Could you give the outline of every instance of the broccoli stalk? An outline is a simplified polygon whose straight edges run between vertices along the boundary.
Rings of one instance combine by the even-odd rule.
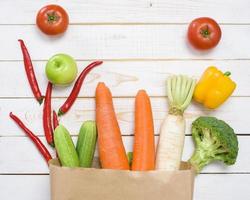
[[[195,143],[195,150],[192,156],[189,161],[198,174],[203,168],[203,167],[214,161],[221,161],[228,165],[235,164],[238,153],[238,141],[233,129],[226,123],[224,121],[216,119],[215,117],[200,117],[192,123],[192,136]]]

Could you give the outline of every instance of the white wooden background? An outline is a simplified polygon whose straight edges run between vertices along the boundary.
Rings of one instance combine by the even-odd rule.
[[[67,126],[75,138],[82,121],[94,118],[94,92],[97,82],[104,81],[112,90],[114,97],[114,101],[126,148],[131,151],[133,136],[133,112],[134,96],[139,88],[144,88],[150,94],[154,113],[155,125],[155,133],[159,133],[159,126],[167,111],[167,106],[165,81],[170,74],[177,73],[183,73],[193,76],[198,77],[207,66],[215,65],[224,70],[231,70],[233,79],[238,83],[237,89],[227,103],[215,111],[209,111],[194,103],[190,107],[185,114],[188,122],[184,159],[188,158],[192,154],[193,146],[189,129],[191,121],[200,115],[214,115],[230,123],[238,134],[240,149],[237,163],[233,166],[226,167],[218,163],[208,166],[196,179],[194,200],[233,200],[237,199],[250,200],[250,117],[250,41],[249,37],[250,27],[250,0],[222,0],[218,1],[206,0],[112,0],[63,0],[59,1],[35,0],[0,0],[0,7],[0,153],[0,200],[45,200],[50,198],[48,169],[45,163],[33,145],[8,117],[8,113],[12,111],[20,116],[29,127],[33,130],[44,140],[41,122],[42,109],[34,99],[25,76],[20,48],[17,39],[22,38],[26,43],[32,57],[40,86],[44,94],[47,81],[43,71],[47,59],[54,54],[61,52],[67,53],[76,58],[80,71],[86,64],[95,59],[101,59],[106,62],[101,67],[96,69],[89,75],[77,101],[69,113],[62,118],[61,122]],[[217,48],[209,52],[203,53],[190,49],[186,41],[186,33],[187,25],[192,19],[201,16],[210,16],[216,19],[221,25],[223,36],[221,42]],[[48,37],[39,32],[35,24],[35,17],[38,9],[49,3],[59,3],[68,11],[70,18],[70,25],[66,34],[60,37]],[[56,88],[53,94],[53,106],[57,110],[72,88]]]

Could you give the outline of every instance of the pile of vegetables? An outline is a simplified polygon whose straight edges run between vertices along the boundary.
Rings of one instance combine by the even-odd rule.
[[[75,61],[71,56],[64,54],[58,54],[50,58],[46,66],[46,72],[48,83],[44,97],[41,92],[36,77],[31,59],[23,40],[19,40],[23,56],[25,71],[32,91],[39,104],[43,104],[43,128],[47,143],[56,150],[58,158],[62,166],[69,167],[81,167],[88,168],[92,167],[97,143],[101,167],[106,169],[142,171],[155,170],[179,170],[181,162],[186,130],[184,113],[193,99],[208,109],[215,109],[222,105],[231,95],[236,88],[236,84],[230,77],[230,72],[222,72],[214,66],[208,67],[198,82],[194,79],[183,75],[170,76],[167,81],[167,91],[169,107],[167,116],[162,123],[157,149],[155,145],[153,115],[149,96],[145,90],[139,90],[135,98],[134,139],[133,152],[126,153],[120,129],[113,104],[111,90],[102,82],[98,83],[96,90],[96,121],[86,120],[80,128],[77,144],[75,145],[68,130],[60,123],[58,118],[68,112],[77,98],[85,78],[90,71],[104,62],[96,61],[88,65],[79,75],[70,94],[64,103],[59,109],[58,114],[52,109],[52,91],[54,86],[71,84],[77,76],[77,66]],[[221,161],[228,165],[235,164],[238,153],[238,141],[233,129],[225,122],[214,117],[202,116],[193,121],[191,131],[195,145],[194,153],[188,161],[199,174],[206,165],[214,161]],[[206,17],[193,20],[190,24],[188,30],[188,40],[193,47],[202,50],[210,49],[216,46],[221,38],[221,29],[215,20]],[[61,7],[57,5],[49,5],[42,8],[37,15],[37,25],[42,32],[49,35],[63,34],[67,29],[69,20],[67,12]],[[23,123],[16,115],[11,112],[10,116],[32,141],[48,163],[52,158],[51,154],[38,137],[30,130]]]
[[[139,90],[135,98],[135,133],[133,151],[127,155],[123,144],[120,128],[116,116],[110,89],[102,82],[98,83],[96,90],[96,121],[87,121],[83,123],[80,129],[76,147],[73,142],[69,131],[61,124],[59,124],[58,117],[54,109],[52,114],[52,104],[51,100],[52,94],[53,84],[48,81],[45,97],[41,94],[28,51],[23,41],[19,39],[24,60],[25,71],[34,95],[38,102],[42,104],[44,99],[43,116],[43,121],[44,133],[48,144],[55,148],[60,162],[62,166],[71,167],[92,167],[96,144],[98,143],[99,155],[101,167],[107,169],[143,171],[152,170],[179,170],[181,161],[185,136],[185,124],[184,111],[188,108],[193,96],[195,101],[201,103],[206,107],[210,109],[215,109],[225,102],[233,92],[237,85],[229,78],[230,72],[223,73],[215,67],[208,67],[196,85],[196,80],[183,75],[172,76],[167,79],[167,91],[169,103],[169,107],[168,114],[162,124],[157,149],[155,149],[153,116],[150,99],[145,90]],[[237,137],[232,128],[225,122],[212,117],[200,117],[192,123],[192,134],[195,145],[195,150],[188,162],[193,166],[198,174],[203,168],[203,167],[214,161],[221,161],[228,165],[233,165],[236,161],[238,150],[238,144]],[[72,90],[69,96],[65,102],[60,108],[58,113],[59,117],[69,111],[76,99],[86,76],[93,68],[102,64],[102,61],[95,61],[86,67],[81,73],[76,81]],[[47,162],[52,159],[50,153],[37,136],[28,129],[16,115],[10,112],[10,116],[24,131],[30,138],[44,157]]]
[[[64,103],[60,108],[57,114],[52,108],[52,93],[54,82],[47,76],[50,81],[48,82],[45,96],[43,96],[39,88],[39,85],[37,81],[32,62],[28,51],[23,40],[19,40],[23,56],[25,71],[31,88],[35,98],[41,105],[43,102],[43,122],[44,134],[47,142],[51,147],[56,148],[56,151],[62,166],[73,167],[81,166],[82,167],[91,167],[96,145],[97,135],[96,125],[94,121],[88,121],[84,122],[79,132],[79,137],[77,143],[77,147],[76,149],[68,130],[63,125],[59,124],[58,116],[65,114],[72,106],[77,98],[86,76],[94,68],[102,64],[102,61],[97,61],[93,62],[83,69],[76,81],[70,94]],[[64,82],[63,78],[69,79],[70,67],[73,67],[73,71],[77,71],[73,58],[67,55],[59,54],[49,60],[46,67],[46,75],[47,71],[48,65],[55,65],[56,73],[62,74],[56,78],[58,84]],[[32,141],[48,163],[52,158],[51,154],[38,137],[30,130],[23,123],[16,115],[11,112],[10,115],[11,119],[19,126]],[[70,66],[60,66],[65,64]]]

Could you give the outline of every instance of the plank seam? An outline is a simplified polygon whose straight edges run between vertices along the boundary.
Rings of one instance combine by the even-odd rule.
[[[77,22],[75,23],[69,23],[69,26],[129,26],[127,25],[134,26],[157,26],[161,25],[170,26],[178,26],[189,25],[190,22],[150,22]],[[0,26],[36,26],[36,24],[34,23],[15,23],[9,24],[5,23],[1,23]],[[222,23],[222,22],[217,24],[224,26],[249,26],[250,24],[250,23],[239,23],[241,22],[235,23],[226,22]]]
[[[101,59],[102,61],[111,62],[145,62],[166,61],[164,62],[173,61],[250,61],[250,57],[248,58],[125,58],[107,59],[98,58],[86,59],[75,59],[76,61],[81,62],[87,62]],[[0,62],[23,62],[23,60],[15,59],[0,59]],[[32,62],[46,62],[49,60],[45,59],[32,59]]]
[[[0,100],[16,100],[20,99],[25,100],[25,99],[29,100],[34,99],[35,101],[35,97],[28,96],[30,97],[24,96],[6,96],[0,96]],[[113,95],[113,99],[133,99],[136,97],[134,96],[119,96]],[[167,98],[167,96],[163,95],[164,96],[154,95],[149,95],[150,98],[155,99]],[[250,95],[234,95],[229,98],[249,98],[250,96]],[[95,97],[93,96],[78,96],[77,99],[95,99]],[[55,100],[60,99],[65,99],[69,97],[67,96],[55,96],[51,98]]]
[[[5,134],[7,135],[0,135],[0,139],[3,138],[28,138],[28,136],[24,135],[14,135],[8,134],[10,135]],[[249,137],[250,135],[250,133],[236,133],[237,136],[242,137]],[[122,134],[122,137],[129,137],[134,136],[134,134]],[[45,137],[44,134],[35,134],[39,137]],[[71,134],[72,137],[76,137],[79,135],[77,134]],[[190,134],[185,134],[185,136],[189,137],[193,136]],[[160,134],[158,133],[156,134],[153,135],[155,136],[159,136]]]

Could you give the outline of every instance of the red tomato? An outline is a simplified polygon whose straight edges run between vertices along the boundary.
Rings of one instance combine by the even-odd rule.
[[[215,47],[219,42],[221,38],[221,30],[217,22],[214,20],[210,18],[206,17],[201,17],[203,18],[198,18],[192,21],[189,26],[188,31],[188,39],[189,41],[195,48],[200,49],[209,49]]]
[[[56,35],[65,32],[68,26],[69,20],[67,12],[60,6],[56,5],[47,5],[39,10],[39,11],[36,18],[36,23],[40,30],[46,34],[51,35]]]

